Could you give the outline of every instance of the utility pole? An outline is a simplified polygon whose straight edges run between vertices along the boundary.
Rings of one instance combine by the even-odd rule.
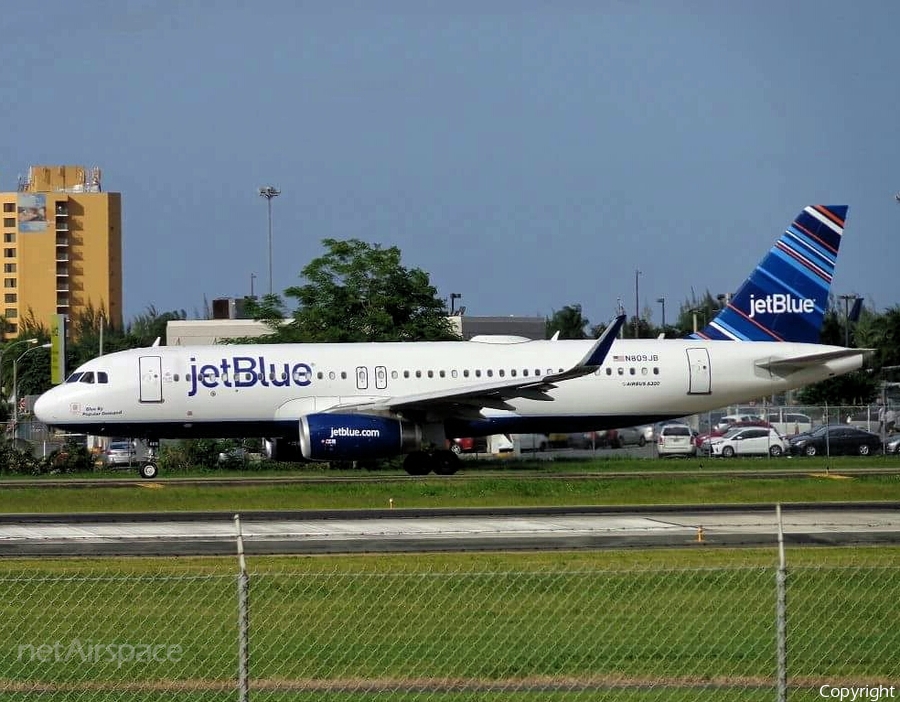
[[[273,245],[272,222],[272,199],[280,195],[282,191],[270,185],[259,188],[259,195],[266,198],[268,209],[268,251],[269,295],[273,295]]]
[[[637,339],[639,334],[639,318],[640,314],[639,305],[639,276],[643,273],[637,269],[635,271],[635,318],[634,325],[635,333],[634,338]]]
[[[662,316],[662,320],[661,325],[664,331],[666,326],[665,305],[665,297],[657,298],[657,302],[661,304]]]
[[[851,300],[855,301],[859,297],[854,294],[845,294],[838,297],[843,300],[845,304],[845,326],[844,330],[845,342],[845,347],[849,347],[849,305]]]

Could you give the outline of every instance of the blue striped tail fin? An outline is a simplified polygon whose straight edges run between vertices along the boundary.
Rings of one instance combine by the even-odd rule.
[[[782,341],[818,343],[826,309],[836,261],[842,237],[848,206],[811,205],[804,208],[720,313],[703,329],[687,336],[687,338],[760,341]]]

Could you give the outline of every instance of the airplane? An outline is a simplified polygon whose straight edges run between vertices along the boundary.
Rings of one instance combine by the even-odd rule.
[[[806,385],[859,369],[868,351],[816,344],[823,320],[848,206],[805,206],[722,311],[703,329],[683,339],[616,339],[626,316],[617,317],[597,340],[530,340],[520,337],[475,337],[471,341],[160,346],[116,352],[89,361],[39,398],[33,409],[39,421],[69,432],[148,439],[154,450],[161,438],[265,437],[271,459],[288,459],[292,447],[309,461],[352,461],[405,455],[404,468],[410,475],[451,474],[459,468],[458,456],[444,448],[448,437],[505,434],[591,431],[674,419]],[[158,475],[156,450],[138,468],[144,479]]]

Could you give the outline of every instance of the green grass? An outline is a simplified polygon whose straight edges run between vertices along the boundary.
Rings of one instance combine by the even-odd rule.
[[[788,478],[690,477],[686,476],[605,478],[600,474],[583,478],[570,477],[550,480],[532,476],[467,476],[416,478],[390,482],[366,481],[277,483],[257,485],[182,485],[175,482],[136,482],[123,487],[94,487],[79,489],[28,487],[2,490],[0,511],[7,513],[61,513],[175,511],[223,511],[388,508],[392,500],[395,508],[546,506],[806,502],[835,501],[900,501],[900,475],[859,476],[840,479],[835,475],[810,473]]]
[[[250,562],[251,673],[257,699],[418,699],[465,700],[690,699],[770,699],[774,664],[774,550],[705,548],[665,551],[380,555],[252,558]],[[139,699],[161,699],[165,686],[196,685],[186,699],[215,699],[215,686],[227,686],[236,669],[236,587],[234,558],[130,559],[6,560],[0,564],[0,691],[15,682],[47,685],[51,690],[78,684],[112,687],[144,682]],[[897,680],[900,637],[893,615],[900,590],[900,547],[789,550],[789,661],[798,692],[805,694],[820,680]],[[178,643],[185,656],[172,666],[63,662],[40,666],[15,660],[19,644],[73,641]],[[465,682],[472,690],[442,691],[447,679]],[[564,690],[528,691],[536,683]]]

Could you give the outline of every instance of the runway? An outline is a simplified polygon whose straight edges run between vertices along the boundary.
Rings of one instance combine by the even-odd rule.
[[[240,516],[245,550],[249,554],[319,554],[384,552],[609,549],[775,545],[777,534],[774,505],[741,506],[555,509],[469,510],[344,511],[299,513],[259,512]],[[236,552],[236,528],[233,515],[197,513],[177,515],[165,514],[41,515],[0,515],[0,556],[71,556],[230,555]],[[900,504],[859,504],[846,505],[788,505],[783,508],[785,543],[808,545],[900,544]]]

